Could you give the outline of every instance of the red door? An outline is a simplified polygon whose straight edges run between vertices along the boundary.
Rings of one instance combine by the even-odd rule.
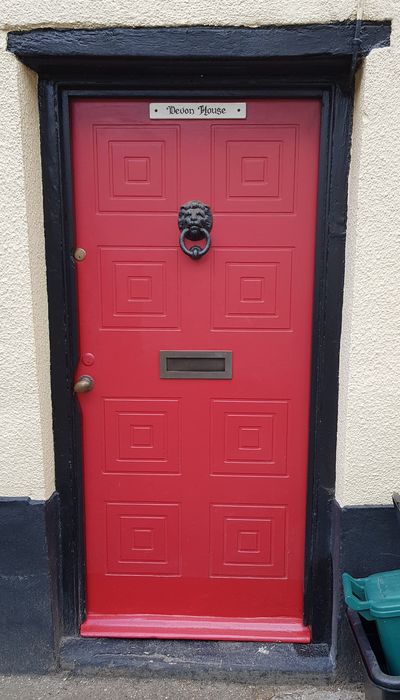
[[[87,253],[77,264],[81,356],[76,375],[92,375],[94,390],[78,395],[83,418],[83,438],[87,616],[80,633],[87,636],[148,637],[309,641],[311,632],[302,624],[312,309],[320,107],[318,100],[248,100],[246,120],[149,120],[149,102],[132,100],[75,100],[72,106],[72,137],[76,229],[76,244]],[[219,370],[232,360],[232,377],[174,378],[160,376],[160,353],[183,351],[201,352],[214,351],[226,353]],[[211,250],[195,261],[179,249],[178,210],[187,200],[201,200],[212,208]],[[180,371],[179,359],[163,359],[163,366]],[[206,360],[205,366],[212,370],[213,360]]]

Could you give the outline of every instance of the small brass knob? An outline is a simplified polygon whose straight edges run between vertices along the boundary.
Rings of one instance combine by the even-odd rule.
[[[74,252],[74,257],[76,261],[83,261],[86,257],[86,250],[82,248],[76,248]]]
[[[78,379],[74,386],[74,393],[84,393],[88,392],[92,390],[94,386],[94,381],[92,377],[88,375],[81,375]]]

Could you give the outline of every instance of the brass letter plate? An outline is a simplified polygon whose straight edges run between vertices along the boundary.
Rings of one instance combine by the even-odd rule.
[[[160,378],[169,379],[232,379],[232,351],[160,351]]]

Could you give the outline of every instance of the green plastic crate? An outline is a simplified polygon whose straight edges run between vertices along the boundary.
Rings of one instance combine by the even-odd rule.
[[[345,600],[347,606],[361,614],[365,619],[376,622],[377,629],[390,673],[394,675],[400,675],[400,570],[377,573],[365,578],[355,579],[345,572],[342,576]]]

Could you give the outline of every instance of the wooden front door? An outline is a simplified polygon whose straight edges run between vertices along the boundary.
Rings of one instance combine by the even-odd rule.
[[[302,624],[313,284],[320,118],[319,100],[248,100],[245,120],[151,120],[148,100],[74,100],[71,112],[76,245],[84,250],[76,264],[78,283],[80,354],[77,376],[91,375],[94,389],[77,395],[82,410],[87,617],[80,630],[85,636],[158,637],[294,641],[309,642],[310,630]],[[210,206],[213,218],[210,250],[196,260],[184,254],[179,245],[178,213],[182,204],[196,199]]]

